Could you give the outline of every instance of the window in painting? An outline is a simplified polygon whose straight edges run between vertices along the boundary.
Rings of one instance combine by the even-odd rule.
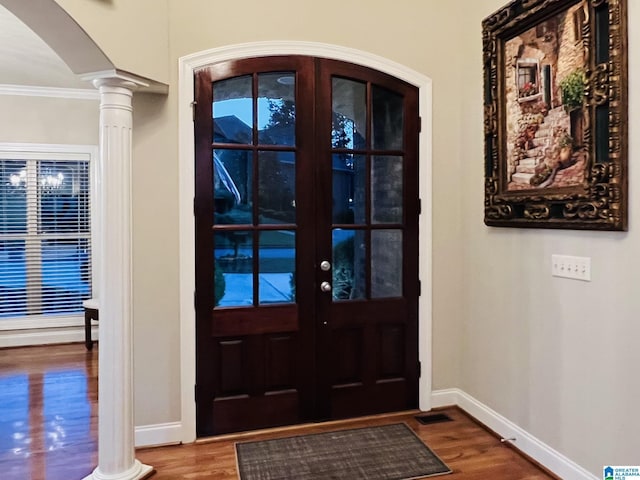
[[[518,99],[529,99],[540,94],[539,62],[533,58],[529,60],[519,60],[517,64],[517,77]]]

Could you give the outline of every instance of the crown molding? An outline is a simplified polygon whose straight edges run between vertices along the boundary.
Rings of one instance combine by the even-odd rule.
[[[71,88],[49,87],[5,84],[0,84],[0,95],[15,96],[45,97],[50,98],[62,98],[78,100],[99,100],[100,96],[98,91],[92,88],[88,89]]]

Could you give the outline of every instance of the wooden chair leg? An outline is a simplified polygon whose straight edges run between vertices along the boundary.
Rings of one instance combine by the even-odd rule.
[[[91,351],[93,347],[93,342],[91,336],[91,312],[86,308],[84,313],[85,331],[85,345],[87,350]]]

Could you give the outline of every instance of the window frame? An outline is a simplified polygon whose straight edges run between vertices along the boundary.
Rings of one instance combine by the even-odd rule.
[[[99,298],[99,263],[101,248],[99,189],[100,181],[99,149],[97,145],[57,144],[25,143],[10,143],[0,142],[0,160],[27,160],[31,161],[64,160],[88,160],[89,164],[90,231],[92,298]],[[74,315],[48,315],[44,314],[15,317],[6,317],[0,321],[0,331],[15,330],[23,330],[47,328],[76,327],[84,325],[84,317],[82,313]]]
[[[516,90],[519,94],[517,99],[519,103],[528,102],[542,97],[541,72],[541,67],[539,59],[531,58],[519,58],[516,63],[516,73],[515,77],[516,85]],[[528,76],[529,78],[533,77],[535,81],[534,85],[536,92],[532,94],[521,96],[521,90],[524,85],[521,85],[521,76]],[[533,75],[522,74],[522,71],[526,71],[529,70],[533,70]]]

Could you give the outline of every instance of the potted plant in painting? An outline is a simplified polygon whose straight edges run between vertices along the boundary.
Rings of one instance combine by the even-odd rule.
[[[560,168],[565,168],[569,165],[572,157],[574,142],[573,138],[567,133],[565,132],[557,139],[558,157],[557,161]]]
[[[568,112],[578,108],[582,107],[583,103],[584,94],[586,79],[584,71],[581,69],[577,69],[572,72],[560,82],[560,87],[563,105]]]
[[[564,108],[569,113],[573,147],[583,145],[584,137],[584,117],[583,106],[585,91],[586,77],[583,69],[577,69],[572,72],[560,82],[560,87]]]

